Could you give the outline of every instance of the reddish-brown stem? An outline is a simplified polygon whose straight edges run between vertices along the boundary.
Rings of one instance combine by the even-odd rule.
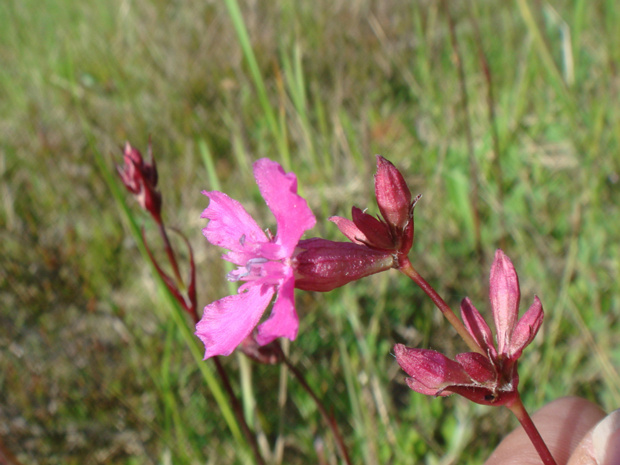
[[[11,451],[6,448],[0,440],[0,464],[7,465],[22,465],[22,463],[13,455]]]
[[[245,418],[241,404],[237,398],[231,384],[230,379],[221,362],[218,355],[212,358],[219,376],[224,386],[224,388],[230,400],[233,411],[237,420],[246,439],[250,445],[256,461],[257,465],[265,465],[265,461],[261,454],[255,434],[251,430],[245,419]],[[195,308],[194,307],[191,313],[195,325],[199,321],[199,317]]]
[[[195,326],[200,320],[196,307],[192,307],[194,308],[191,308],[190,312],[189,312],[192,317],[192,318],[194,325]]]
[[[242,407],[234,392],[228,376],[224,368],[219,359],[219,356],[215,356],[211,358],[213,360],[220,378],[228,395],[229,396],[234,413],[246,439],[250,445],[256,461],[257,465],[265,465],[265,461],[260,452],[257,440],[255,435],[251,430],[245,419]]]
[[[400,260],[399,266],[399,270],[413,281],[427,294],[465,342],[472,351],[477,352],[485,356],[486,355],[480,346],[476,342],[467,330],[464,325],[449,306],[433,288],[413,267],[409,259],[405,258]]]
[[[557,465],[556,462],[524,406],[518,393],[512,403],[505,405],[517,418],[537,451],[544,465]]]
[[[176,281],[177,287],[173,283],[169,283],[170,279],[159,266],[152,255],[146,243],[143,230],[142,235],[149,257],[169,289],[175,297],[191,315],[194,324],[198,323],[199,317],[195,299],[194,263],[191,248],[187,239],[183,236],[190,250],[191,268],[191,282],[186,286],[182,279],[176,258],[159,211],[149,210],[153,219],[157,223],[160,234],[164,242],[164,247],[169,261],[172,267]],[[230,379],[218,357],[218,355],[212,358],[219,376],[219,377],[230,400],[233,411],[243,433],[252,450],[253,454],[258,465],[267,465],[260,451],[256,437],[245,420],[242,407],[234,392]],[[188,291],[190,303],[188,305],[182,296],[180,288]],[[4,463],[2,460],[2,449],[0,444],[0,465]],[[150,150],[150,140],[149,142],[149,152]],[[151,160],[153,160],[152,153]]]
[[[164,247],[170,263],[173,269],[174,275],[177,282],[183,289],[185,286],[181,277],[180,272],[177,261],[175,257],[174,252],[171,245],[165,228],[161,220],[157,222],[160,233],[164,242]]]
[[[343,439],[340,433],[335,419],[330,415],[328,413],[323,404],[306,381],[303,374],[292,364],[286,356],[283,356],[283,361],[297,380],[314,401],[321,414],[331,430],[340,454],[347,465],[351,465],[352,463]]]
[[[265,461],[261,454],[255,434],[251,430],[245,419],[242,406],[236,396],[231,384],[230,379],[221,362],[218,355],[211,358],[212,359],[216,367],[217,372],[224,386],[224,388],[230,400],[233,411],[237,420],[246,439],[250,445],[256,461],[257,465],[265,465]],[[195,324],[198,323],[199,319],[197,311],[194,306],[190,313]]]
[[[216,367],[217,372],[224,386],[224,388],[230,400],[233,411],[237,420],[246,439],[250,445],[255,458],[258,465],[266,465],[261,453],[255,435],[251,430],[245,419],[242,406],[237,398],[232,386],[230,379],[221,362],[218,355],[211,358],[212,359]],[[199,318],[195,307],[191,313],[195,325],[199,320]]]

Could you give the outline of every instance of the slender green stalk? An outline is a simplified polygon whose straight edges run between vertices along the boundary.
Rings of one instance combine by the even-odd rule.
[[[217,175],[215,164],[213,160],[213,156],[209,146],[204,138],[200,138],[198,141],[198,147],[207,175],[209,183],[208,186],[208,190],[214,190],[221,191],[221,184]]]
[[[277,438],[274,447],[274,465],[281,465],[283,460],[286,436],[285,430],[286,408],[285,410],[288,394],[288,379],[289,371],[286,364],[280,364],[279,378],[278,383],[278,392],[277,403],[279,410],[277,429]],[[282,338],[280,346],[285,357],[289,352],[290,340]]]
[[[462,104],[463,120],[466,136],[469,165],[471,188],[470,200],[473,216],[475,244],[478,259],[481,263],[483,258],[480,219],[479,196],[478,190],[479,178],[479,167],[475,155],[470,117],[469,104],[469,97],[463,60],[458,40],[454,19],[450,10],[450,2],[447,0],[443,0],[442,4],[448,20],[451,43],[454,52],[453,56],[457,70]]]
[[[414,281],[431,299],[446,318],[451,323],[454,328],[471,350],[486,356],[486,355],[467,330],[461,321],[449,306],[433,288],[414,268],[409,259],[405,259],[400,262],[399,272],[400,271]]]
[[[147,263],[152,267],[152,273],[156,280],[160,292],[166,303],[166,307],[170,309],[170,314],[181,333],[192,355],[201,374],[213,396],[223,417],[236,440],[240,445],[245,442],[237,420],[227,398],[211,368],[204,361],[196,339],[188,324],[185,311],[167,288],[165,284],[152,263],[148,258],[148,253],[143,242],[140,228],[125,201],[125,197],[102,154],[97,150],[93,141],[89,139],[91,149],[95,156],[95,160],[101,174],[105,179],[127,222],[137,245]],[[227,390],[229,397],[231,392]]]
[[[221,362],[219,355],[212,358],[218,372],[230,399],[233,410],[238,420],[243,433],[251,447],[258,464],[264,464],[265,462],[260,451],[256,436],[249,427],[244,413],[242,404],[238,399],[232,387],[230,379]],[[221,190],[220,182],[216,172],[211,151],[209,147],[204,139],[199,139],[198,144],[200,154],[206,169],[209,182],[209,187],[214,190]],[[196,324],[198,321],[198,316],[194,311],[193,316]]]
[[[566,104],[569,111],[578,114],[579,112],[577,106],[561,73],[553,58],[550,48],[532,11],[527,0],[517,0],[521,15],[525,23],[533,37],[536,44],[539,55],[544,67],[548,72],[551,78],[552,84]]]
[[[251,43],[249,35],[237,0],[225,0],[226,6],[249,69],[253,81],[258,95],[258,99],[270,130],[274,138],[281,156],[284,167],[289,172],[292,168],[288,147],[275,111],[269,100],[265,83],[260,71]]]
[[[265,462],[260,451],[256,437],[248,425],[245,419],[242,406],[234,392],[228,376],[218,356],[212,357],[212,358],[224,387],[227,392],[234,411],[244,435],[251,446],[257,464],[264,465]]]
[[[499,240],[501,249],[506,247],[505,233],[506,229],[505,221],[504,200],[504,192],[503,188],[504,182],[499,134],[495,107],[496,103],[493,76],[489,62],[483,46],[484,43],[481,34],[477,18],[476,5],[475,1],[470,0],[469,18],[473,28],[476,43],[478,47],[478,56],[485,80],[487,89],[487,96],[486,100],[488,121],[491,133],[493,152],[492,168],[497,186],[497,203],[499,207],[498,215],[502,233],[503,233]]]
[[[344,440],[338,428],[337,422],[335,420],[327,411],[322,402],[307,383],[304,376],[290,361],[287,357],[282,353],[283,361],[288,368],[299,383],[311,397],[325,421],[331,430],[335,440],[338,449],[341,456],[347,465],[352,465]]]
[[[365,438],[364,432],[368,431],[367,424],[365,417],[365,405],[362,399],[363,395],[361,392],[360,382],[357,376],[359,365],[359,358],[357,353],[350,353],[355,351],[348,348],[343,338],[339,338],[337,342],[338,346],[338,353],[343,373],[347,396],[346,397],[350,405],[349,416],[349,420],[353,427],[359,441],[363,463],[367,464],[376,463],[373,459],[375,456],[372,443],[374,438]]]

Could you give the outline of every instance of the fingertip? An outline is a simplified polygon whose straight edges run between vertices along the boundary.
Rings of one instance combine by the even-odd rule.
[[[558,465],[566,464],[571,454],[591,428],[606,415],[596,404],[577,397],[564,397],[551,402],[536,412],[532,418]],[[541,460],[523,429],[519,427],[505,438],[484,465],[539,465]],[[571,462],[571,465],[584,465],[589,462]]]
[[[605,417],[594,427],[586,435],[576,448],[567,465],[616,465],[620,463],[620,408]]]

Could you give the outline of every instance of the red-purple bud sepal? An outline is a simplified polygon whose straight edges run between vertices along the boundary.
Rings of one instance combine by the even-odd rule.
[[[421,196],[419,195],[413,199],[410,191],[401,173],[387,159],[377,155],[377,172],[375,176],[375,192],[378,206],[381,213],[381,219],[368,214],[356,207],[352,207],[352,220],[340,217],[333,217],[329,219],[336,224],[342,233],[354,243],[361,244],[373,249],[395,252],[401,255],[407,255],[413,244],[414,230],[413,212],[415,205]]]
[[[158,174],[150,143],[148,151],[150,156],[150,163],[145,163],[142,155],[139,150],[135,149],[127,142],[124,148],[124,167],[116,166],[121,179],[128,191],[134,195],[143,209],[149,212],[158,223],[161,223],[161,217],[162,197],[160,192],[156,190],[158,179]]]
[[[364,245],[353,243],[331,241],[319,238],[300,240],[293,258],[293,267],[295,271],[295,287],[302,290],[326,292],[356,280],[397,266],[397,260],[392,251],[372,249]]]

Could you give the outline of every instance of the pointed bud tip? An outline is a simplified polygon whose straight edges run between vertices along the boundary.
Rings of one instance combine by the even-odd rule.
[[[394,355],[397,357],[401,355],[406,349],[406,346],[400,343],[396,343],[394,347]]]
[[[375,155],[377,163],[377,167],[384,165],[394,166],[391,162],[382,156],[378,154]]]
[[[377,154],[377,171],[375,175],[375,191],[377,203],[383,217],[388,224],[397,231],[402,230],[411,220],[411,208],[412,196],[403,176],[397,168],[390,162]]]

